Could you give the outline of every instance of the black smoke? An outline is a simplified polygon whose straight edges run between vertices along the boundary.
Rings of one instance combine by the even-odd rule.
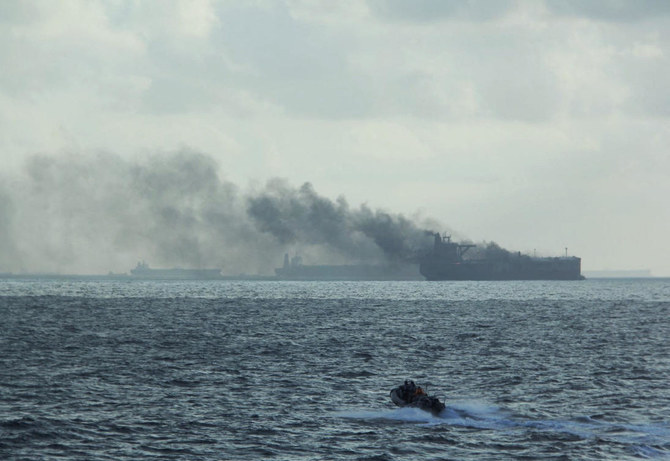
[[[509,261],[514,254],[503,248],[496,243],[483,241],[477,244],[478,245],[468,251],[464,259],[469,260]]]
[[[82,273],[126,272],[141,258],[156,267],[222,268],[225,274],[270,273],[280,263],[284,252],[300,253],[309,263],[388,262],[411,261],[419,249],[431,244],[421,226],[406,217],[365,206],[351,207],[343,197],[333,200],[319,195],[308,182],[298,188],[276,178],[258,190],[241,191],[236,185],[220,177],[217,163],[209,156],[188,149],[130,160],[108,153],[36,155],[29,159],[20,174],[5,179],[0,187],[0,271]]]
[[[257,195],[248,198],[248,213],[259,230],[272,235],[282,244],[292,244],[303,243],[322,246],[331,251],[351,259],[376,260],[382,258],[389,262],[409,262],[428,241],[425,231],[401,215],[396,215],[380,210],[373,210],[365,205],[352,209],[342,196],[335,201],[318,195],[310,183],[305,183],[298,189],[280,181],[273,181]]]

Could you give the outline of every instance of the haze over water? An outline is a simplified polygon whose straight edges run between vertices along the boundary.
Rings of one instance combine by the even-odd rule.
[[[0,455],[1,459],[98,459],[121,460],[180,459],[431,459],[670,459],[670,280],[588,280],[581,282],[196,282],[45,280],[0,280]],[[395,408],[388,397],[389,390],[409,377],[444,399],[448,408],[438,418],[416,410]]]

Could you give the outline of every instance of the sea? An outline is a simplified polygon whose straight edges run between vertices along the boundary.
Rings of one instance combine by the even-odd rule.
[[[0,278],[0,460],[608,460],[670,459],[670,279],[503,282],[363,282],[169,281]],[[395,407],[388,392],[410,378],[446,403],[446,409],[437,417],[417,409]]]

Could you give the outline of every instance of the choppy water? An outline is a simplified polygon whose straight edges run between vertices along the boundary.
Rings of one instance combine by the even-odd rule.
[[[185,282],[143,282],[55,280],[0,280],[0,460],[281,459],[285,460],[352,459],[389,460],[618,459],[670,459],[670,280],[589,280],[582,282],[368,282],[363,283]],[[414,409],[398,409],[389,401],[388,391],[409,377],[446,399],[447,409],[438,418]]]

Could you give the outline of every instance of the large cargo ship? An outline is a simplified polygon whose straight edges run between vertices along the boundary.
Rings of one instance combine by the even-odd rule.
[[[130,271],[132,277],[136,278],[156,280],[191,280],[214,279],[222,279],[221,269],[186,269],[180,268],[158,269],[150,268],[146,262],[143,261],[138,263],[136,267]]]
[[[421,257],[419,269],[422,275],[428,280],[581,280],[585,278],[581,275],[581,259],[575,256],[555,257],[533,257],[519,253],[512,253],[501,249],[494,254],[481,258],[465,259],[465,255],[469,249],[476,246],[471,244],[459,244],[451,241],[451,236],[442,236],[436,232],[433,250]]]
[[[346,281],[421,280],[424,279],[419,272],[417,264],[363,264],[341,265],[304,265],[300,256],[290,257],[285,254],[283,267],[274,269],[278,280],[342,281]]]

